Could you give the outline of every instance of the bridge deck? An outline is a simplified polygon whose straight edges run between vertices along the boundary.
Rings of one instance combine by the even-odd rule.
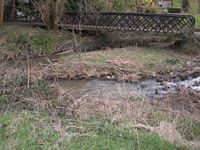
[[[140,30],[141,29],[133,28],[128,28],[118,27],[100,26],[84,25],[68,24],[60,24],[60,27],[63,27],[67,29],[74,30],[79,30],[94,31],[114,31],[118,30],[123,31],[133,32],[136,31],[140,31],[142,30],[144,32],[152,32],[167,33],[181,33],[183,32],[178,32],[175,30],[173,30],[173,29],[167,32],[162,31],[158,31],[146,29],[145,28]]]

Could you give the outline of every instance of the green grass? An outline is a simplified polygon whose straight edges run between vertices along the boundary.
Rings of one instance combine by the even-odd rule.
[[[37,28],[33,28],[25,26],[13,25],[5,25],[2,27],[0,27],[0,34],[2,34],[0,41],[1,46],[4,51],[17,52],[19,52],[25,50],[25,51],[28,49],[32,51],[36,51],[39,53],[44,52],[48,53],[54,50],[61,45],[66,41],[71,39],[71,34],[67,32],[55,31],[48,31],[43,29]]]
[[[200,28],[200,14],[193,14],[194,18],[195,16],[196,22],[196,27],[199,28]]]
[[[181,8],[182,6],[181,2],[182,4],[182,0],[173,0],[173,7],[177,8]]]
[[[42,148],[47,149],[51,147],[53,148],[55,143],[59,138],[59,134],[56,132],[49,126],[50,120],[49,116],[42,115],[44,116],[41,117],[39,113],[23,112],[13,112],[11,113],[5,114],[1,114],[0,123],[0,149],[5,149],[3,150],[10,149],[14,149],[18,150],[25,149],[32,149],[32,150],[36,149],[40,149]]]
[[[99,119],[95,119],[95,118],[83,121],[79,120],[69,120],[57,118],[52,121],[52,118],[45,113],[39,112],[19,111],[21,112],[9,112],[0,114],[0,149],[6,150],[8,149],[19,150],[26,149],[30,150],[45,149],[66,149],[75,150],[79,149],[86,150],[119,150],[131,150],[140,148],[142,150],[154,150],[158,149],[173,150],[183,150],[188,148],[181,146],[176,146],[175,144],[171,144],[163,140],[157,135],[149,133],[145,133],[144,131],[138,131],[138,137],[135,130],[129,129],[124,129],[117,124],[119,123],[110,122],[109,120]],[[56,131],[52,123],[57,124],[54,122],[58,122],[63,121],[62,130],[62,137],[60,132]]]
[[[178,147],[172,144],[170,144],[164,141],[156,135],[152,134],[150,134],[140,131],[138,133],[138,139],[137,136],[136,131],[124,129],[120,129],[108,122],[104,122],[104,123],[100,122],[101,127],[99,128],[95,131],[96,135],[92,137],[80,138],[79,138],[71,143],[70,150],[82,149],[85,150],[106,150],[104,149],[113,150],[135,150],[139,149],[146,150],[165,149],[187,149],[184,147]]]

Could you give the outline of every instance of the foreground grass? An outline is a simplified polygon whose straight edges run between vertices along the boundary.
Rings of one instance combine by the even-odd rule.
[[[123,150],[142,149],[154,150],[157,149],[178,149],[182,150],[187,148],[180,146],[176,146],[175,144],[171,144],[161,139],[158,135],[154,134],[147,133],[141,130],[138,131],[130,129],[124,129],[120,127],[118,123],[110,122],[109,120],[95,119],[91,119],[83,121],[79,120],[70,120],[59,118],[53,118],[46,114],[41,112],[20,111],[18,112],[9,112],[0,114],[0,149],[14,149],[18,150],[25,149],[68,149],[75,150],[79,149],[92,150],[102,150],[106,149],[110,150],[125,149]]]

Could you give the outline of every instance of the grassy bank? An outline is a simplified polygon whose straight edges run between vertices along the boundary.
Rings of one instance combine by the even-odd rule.
[[[89,78],[94,77],[101,78],[111,78],[121,80],[129,80],[135,81],[139,79],[171,74],[171,72],[181,70],[183,66],[186,62],[189,57],[183,54],[174,52],[175,51],[170,51],[162,49],[140,48],[127,47],[127,48],[116,49],[103,51],[99,51],[84,53],[78,53],[66,56],[61,57],[57,62],[50,65],[44,68],[44,73],[47,78],[57,78],[55,77],[64,78]]]
[[[25,26],[13,25],[5,25],[0,27],[0,46],[1,44],[0,51],[1,59],[5,59],[6,60],[11,59],[26,58],[28,54],[30,56],[28,57],[39,56],[45,54],[51,53],[53,51],[58,47],[64,43],[72,39],[72,34],[66,31],[48,31],[44,29],[38,28],[34,28]]]

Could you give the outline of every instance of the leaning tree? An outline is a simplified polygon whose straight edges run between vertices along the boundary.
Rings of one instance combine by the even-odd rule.
[[[4,24],[3,23],[4,13],[4,0],[0,0],[0,25]]]

